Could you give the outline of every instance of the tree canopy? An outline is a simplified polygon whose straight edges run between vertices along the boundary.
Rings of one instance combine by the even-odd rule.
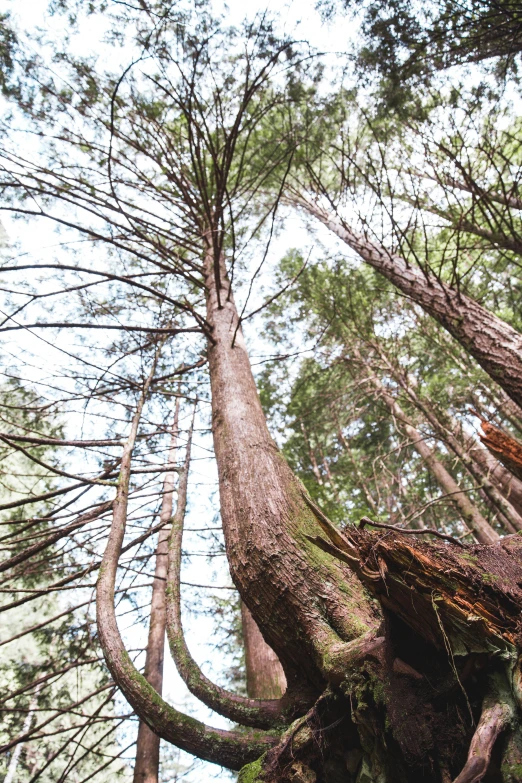
[[[3,379],[0,384],[2,605],[7,631],[0,641],[2,682],[1,762],[5,781],[196,781],[213,774],[245,783],[367,783],[517,781],[522,764],[520,649],[522,490],[521,130],[519,116],[520,11],[515,3],[431,1],[420,6],[400,2],[322,3],[305,11],[316,26],[298,28],[261,6],[246,14],[200,2],[63,2],[39,6],[42,15],[24,29],[16,9],[0,17],[0,85],[3,92],[1,206],[6,238],[0,251]],[[322,25],[346,29],[346,51],[324,51]]]

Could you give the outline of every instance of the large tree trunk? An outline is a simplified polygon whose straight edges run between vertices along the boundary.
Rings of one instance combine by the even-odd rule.
[[[476,360],[489,376],[499,384],[516,404],[522,408],[522,335],[506,323],[472,299],[441,281],[430,269],[413,266],[400,256],[388,251],[382,246],[353,231],[335,214],[328,211],[309,199],[302,197],[295,201],[324,224],[344,242],[359,254],[361,258],[379,272],[441,324]]]
[[[522,601],[522,546],[518,535],[491,546],[467,546],[453,539],[442,544],[418,543],[415,536],[435,531],[412,530],[371,533],[351,526],[341,533],[311,501],[270,438],[255,387],[233,300],[223,271],[219,302],[211,263],[207,259],[208,319],[212,326],[208,355],[211,376],[213,428],[219,475],[223,526],[232,577],[263,635],[283,664],[298,717],[281,734],[213,729],[167,705],[134,667],[122,644],[114,609],[115,577],[124,534],[132,451],[154,366],[144,387],[124,450],[112,525],[98,580],[97,607],[99,638],[112,676],[138,714],[165,739],[194,754],[240,771],[240,783],[425,783],[497,781],[514,783],[522,758],[520,729],[517,721],[522,691],[519,657]]]
[[[319,554],[307,537],[317,531],[317,517],[306,497],[303,486],[295,477],[269,434],[253,377],[236,309],[224,269],[221,275],[222,287],[219,296],[210,252],[207,257],[207,318],[213,329],[208,352],[212,393],[213,434],[219,477],[222,520],[232,578],[267,642],[277,654],[283,666],[290,693],[295,689],[318,694],[325,685],[332,647],[354,639],[376,626],[377,614],[350,570]]]

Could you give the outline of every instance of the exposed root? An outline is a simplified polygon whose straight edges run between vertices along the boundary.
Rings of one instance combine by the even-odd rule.
[[[480,720],[471,742],[466,763],[463,769],[453,783],[478,783],[482,780],[488,769],[494,744],[500,734],[511,722],[514,712],[512,703],[503,686],[499,688],[497,679],[489,695],[485,697]]]

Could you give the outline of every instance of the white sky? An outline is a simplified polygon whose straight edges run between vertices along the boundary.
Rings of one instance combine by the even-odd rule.
[[[283,4],[273,1],[268,3],[250,2],[246,7],[250,18],[257,12],[266,10],[279,13],[285,31],[310,42],[321,51],[336,52],[344,50],[354,31],[338,21],[334,26],[323,25],[312,0],[298,0]],[[2,218],[11,241],[20,243],[22,251],[40,259],[53,254],[57,240],[52,224],[36,219],[32,230],[6,216]],[[216,485],[215,469],[212,463],[199,461],[192,468],[193,493],[186,527],[200,527],[212,521],[213,507],[205,496],[205,485],[209,493]],[[214,725],[226,726],[227,722],[197,704],[183,685],[171,660],[167,654],[165,674],[165,696],[177,706],[186,709],[188,705],[192,714]],[[4,10],[10,10],[21,29],[39,27],[45,30],[56,25],[56,19],[50,20],[46,13],[47,0],[4,0]],[[280,258],[289,247],[310,247],[314,241],[297,215],[289,218],[283,231],[275,240],[267,263],[268,267]],[[191,564],[184,569],[183,579],[190,582],[222,584],[231,584],[224,558],[217,559],[209,566],[204,558],[194,558]],[[209,657],[209,648],[206,644],[212,632],[212,621],[201,619],[196,626],[187,628],[188,643],[196,657],[201,663]],[[203,765],[187,779],[194,783],[200,783],[207,779],[230,780],[229,773],[220,773],[213,765]],[[78,44],[89,54],[98,38],[99,30],[94,18],[82,29]],[[253,323],[245,329],[255,363],[267,350],[258,337],[259,331]],[[235,23],[242,20],[245,11],[245,0],[231,0],[227,4],[231,21]],[[40,342],[38,351],[40,359],[52,362],[53,347]],[[263,299],[259,287],[250,302],[248,310],[254,309]],[[215,2],[215,9],[223,12],[225,5]],[[325,233],[320,235],[326,244],[332,246]],[[135,631],[127,633],[127,639],[137,638]],[[189,545],[190,549],[197,548],[197,542]],[[200,450],[205,447],[201,441]]]

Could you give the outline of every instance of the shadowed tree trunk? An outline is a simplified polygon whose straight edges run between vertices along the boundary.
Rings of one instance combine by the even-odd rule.
[[[275,653],[264,640],[262,635],[246,605],[242,601],[241,606],[242,630],[245,652],[245,659],[247,690],[248,696],[255,699],[280,699],[286,690],[286,680],[283,669]]]

